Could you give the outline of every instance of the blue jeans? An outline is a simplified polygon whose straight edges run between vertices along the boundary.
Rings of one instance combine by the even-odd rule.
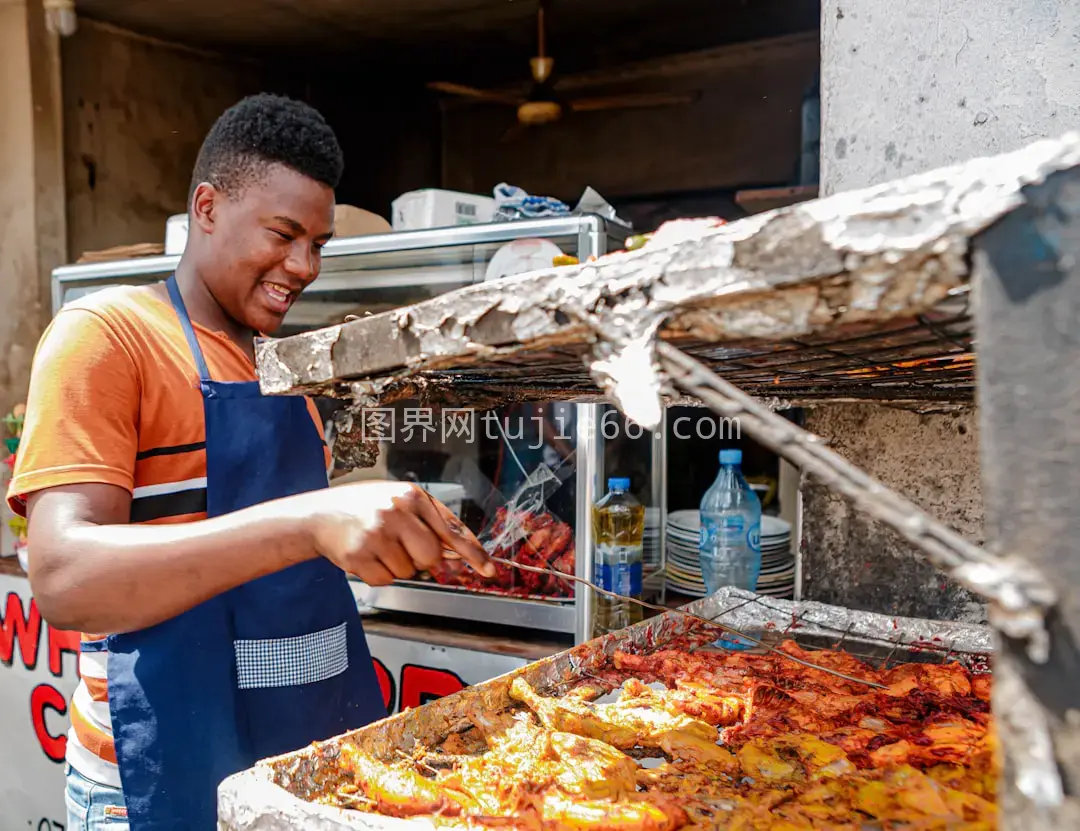
[[[93,782],[84,777],[68,764],[65,768],[66,782],[65,798],[68,820],[66,831],[99,831],[104,828],[110,831],[128,831],[128,822],[122,790],[111,786]]]

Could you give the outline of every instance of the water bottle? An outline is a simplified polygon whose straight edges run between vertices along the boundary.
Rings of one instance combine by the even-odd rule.
[[[761,568],[760,527],[761,523],[761,506],[760,501],[745,479],[741,471],[742,451],[737,449],[726,449],[719,452],[720,472],[700,503],[700,521],[699,560],[706,589],[710,594],[727,585],[753,591],[756,587]],[[749,646],[748,642],[729,642],[725,640],[720,644],[728,648]]]
[[[593,506],[593,530],[596,547],[593,583],[623,597],[642,598],[644,508],[629,492],[630,480],[626,478],[610,478],[608,482],[608,493]],[[594,633],[599,634],[615,631],[642,620],[642,606],[622,600],[618,600],[598,593],[596,597]]]

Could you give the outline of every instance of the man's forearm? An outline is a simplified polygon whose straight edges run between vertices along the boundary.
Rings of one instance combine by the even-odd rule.
[[[102,525],[83,522],[70,524],[62,533],[31,530],[32,548],[48,547],[48,557],[31,556],[30,579],[44,617],[58,627],[88,632],[113,634],[145,628],[169,619],[240,584],[318,556],[304,520],[290,508],[290,500],[279,500],[204,521],[167,525]]]

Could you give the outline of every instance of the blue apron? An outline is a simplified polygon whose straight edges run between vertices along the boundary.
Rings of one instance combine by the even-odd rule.
[[[293,751],[387,716],[355,601],[344,573],[324,558],[318,558],[244,584],[155,627],[107,638],[109,703],[122,785],[131,831],[216,829],[216,788],[223,779],[269,756]],[[174,276],[169,278],[167,287],[199,373],[205,418],[208,516],[213,517],[279,498],[328,486],[323,444],[303,397],[262,397],[257,382],[212,381]]]

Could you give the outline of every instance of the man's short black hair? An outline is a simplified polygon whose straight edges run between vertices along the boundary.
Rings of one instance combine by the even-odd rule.
[[[319,112],[305,103],[281,96],[262,93],[245,98],[225,111],[217,120],[204,140],[194,168],[189,200],[198,184],[206,182],[227,193],[244,187],[259,177],[270,164],[281,164],[336,190],[344,168],[343,155],[334,132]]]

